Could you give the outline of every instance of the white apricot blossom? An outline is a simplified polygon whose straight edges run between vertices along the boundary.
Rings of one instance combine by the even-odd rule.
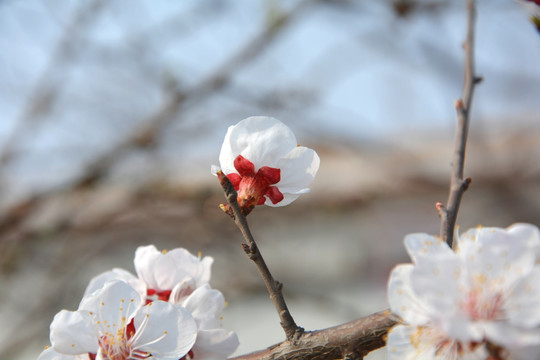
[[[388,294],[391,310],[404,321],[391,330],[388,337],[388,349],[389,359],[487,359],[487,344],[500,348],[500,356],[540,344],[540,267],[536,264],[536,252],[540,244],[539,228],[526,224],[516,224],[506,229],[478,227],[458,237],[455,251],[438,238],[427,234],[412,234],[405,237],[405,245],[414,263],[399,265],[392,271],[388,286]]]
[[[83,298],[77,311],[62,310],[55,316],[50,328],[50,340],[53,348],[45,350],[37,360],[53,359],[64,360],[66,356],[73,356],[74,359],[119,360],[161,359],[165,360],[180,359],[186,356],[195,343],[197,335],[197,327],[195,321],[189,312],[181,307],[162,301],[157,301],[144,305],[143,300],[137,291],[124,281],[115,280],[105,283],[103,288]]]
[[[229,179],[238,193],[238,202],[241,209],[247,214],[257,205],[280,206],[288,205],[302,194],[309,192],[309,187],[319,169],[320,159],[314,150],[298,145],[295,135],[287,126],[275,118],[262,116],[257,116],[244,119],[234,126],[230,126],[225,136],[219,157],[221,170]],[[216,173],[219,168],[213,167],[212,171]]]
[[[197,341],[189,352],[188,358],[198,360],[221,360],[226,358],[234,352],[239,344],[238,338],[235,332],[226,330],[221,328],[221,314],[225,306],[225,301],[222,294],[217,290],[211,289],[208,283],[210,279],[213,258],[209,257],[200,258],[193,255],[184,249],[180,248],[165,252],[160,251],[153,245],[137,247],[134,261],[137,277],[126,270],[117,268],[103,273],[92,279],[86,290],[86,295],[99,289],[108,281],[115,279],[119,279],[128,283],[136,289],[147,304],[157,300],[167,301],[176,305],[181,306],[191,313],[197,324]]]

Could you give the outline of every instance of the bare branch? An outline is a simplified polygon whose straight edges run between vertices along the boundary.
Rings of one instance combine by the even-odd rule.
[[[361,359],[370,352],[384,346],[388,330],[397,323],[393,315],[388,309],[338,326],[311,332],[306,332],[292,345],[288,340],[272,346],[267,349],[236,357],[229,360],[261,360],[265,359],[280,360],[300,359],[304,360],[351,359]]]
[[[438,202],[437,207],[441,220],[440,237],[452,247],[454,235],[454,230],[461,200],[464,193],[468,188],[471,182],[471,178],[463,178],[466,146],[468,134],[470,118],[470,112],[475,85],[481,81],[481,78],[476,77],[474,66],[474,36],[475,4],[475,0],[467,0],[467,7],[468,15],[466,40],[464,44],[465,56],[464,82],[463,95],[462,99],[456,100],[456,108],[458,119],[458,127],[456,139],[455,150],[452,165],[452,171],[449,196],[446,207]]]
[[[303,328],[297,326],[289,311],[282,293],[282,284],[274,279],[263,258],[259,250],[251,233],[245,216],[242,212],[237,201],[237,193],[233,186],[227,177],[220,170],[217,175],[233,214],[229,213],[234,219],[237,226],[241,231],[246,242],[242,247],[248,256],[256,265],[264,281],[271,298],[275,306],[279,316],[281,325],[285,332],[287,340],[294,342],[303,332]]]

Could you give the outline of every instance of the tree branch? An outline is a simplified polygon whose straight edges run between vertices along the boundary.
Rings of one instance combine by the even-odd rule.
[[[266,349],[230,359],[231,360],[261,360],[265,359],[280,360],[290,360],[294,359],[311,360],[340,359],[361,359],[370,352],[384,346],[388,330],[397,323],[393,315],[388,309],[341,325],[321,330],[306,332],[293,344],[287,341],[272,346]]]
[[[454,231],[460,204],[463,194],[468,188],[471,182],[471,178],[463,178],[466,147],[470,118],[470,112],[475,85],[483,79],[475,76],[474,61],[474,40],[475,0],[467,0],[467,7],[468,15],[466,40],[464,44],[465,56],[464,83],[463,94],[462,98],[456,101],[456,108],[458,119],[458,125],[454,155],[452,163],[452,171],[449,196],[446,207],[440,202],[436,204],[441,220],[440,236],[451,248],[453,244]]]
[[[237,226],[241,231],[246,243],[241,245],[248,256],[256,265],[264,281],[271,298],[275,306],[279,316],[281,325],[286,335],[287,340],[294,342],[302,334],[304,330],[296,324],[289,311],[282,293],[282,284],[274,279],[263,258],[259,250],[251,233],[245,216],[242,212],[237,201],[237,193],[233,186],[227,177],[223,172],[219,171],[217,175],[231,209],[232,209],[232,216]]]

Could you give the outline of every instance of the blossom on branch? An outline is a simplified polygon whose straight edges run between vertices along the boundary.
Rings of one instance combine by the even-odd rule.
[[[235,351],[239,344],[238,338],[235,332],[226,330],[221,328],[220,316],[225,306],[225,301],[222,294],[208,285],[210,278],[213,258],[207,256],[202,259],[193,255],[183,248],[179,248],[168,251],[160,251],[153,245],[138,247],[135,253],[134,265],[137,276],[123,269],[118,268],[102,273],[91,280],[84,294],[89,294],[101,288],[110,280],[122,280],[128,283],[137,290],[146,305],[159,300],[169,302],[186,309],[193,317],[197,325],[197,340],[189,354],[189,359],[202,360],[221,360],[229,356]]]
[[[387,342],[389,359],[486,359],[495,352],[500,359],[519,359],[512,355],[540,345],[540,266],[536,264],[536,253],[540,244],[539,228],[526,224],[516,224],[506,229],[496,228],[478,228],[470,230],[458,237],[455,252],[443,240],[427,234],[412,234],[405,237],[405,245],[414,263],[399,265],[392,271],[388,286],[388,297],[392,311],[402,318],[402,323],[394,327],[389,333]]]
[[[302,194],[309,192],[309,187],[319,169],[320,159],[314,150],[298,145],[295,135],[288,127],[275,118],[260,116],[246,118],[235,125],[229,127],[224,140],[219,157],[221,170],[228,178],[238,193],[238,204],[243,213],[247,215],[256,205],[281,206],[288,205]],[[212,171],[215,175],[219,169],[213,166]]]
[[[62,310],[55,317],[50,327],[50,337],[52,348],[44,351],[37,360],[70,359],[82,359],[86,358],[103,360],[180,359],[186,356],[195,343],[197,335],[197,327],[195,321],[189,312],[183,308],[164,301],[157,301],[144,305],[143,300],[137,291],[124,281],[108,281],[101,289],[83,298],[77,311]]]

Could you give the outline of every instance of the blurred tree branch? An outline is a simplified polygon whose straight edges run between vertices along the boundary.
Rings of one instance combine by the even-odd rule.
[[[65,76],[58,75],[60,69],[65,72],[68,67],[67,62],[71,57],[75,55],[80,36],[96,17],[102,7],[103,3],[101,0],[92,0],[79,6],[69,24],[65,27],[64,32],[61,37],[52,53],[51,57],[40,77],[37,81],[27,103],[15,125],[14,129],[3,145],[0,154],[0,166],[3,166],[13,158],[14,154],[13,149],[30,124],[46,114],[51,110],[57,97]]]
[[[303,0],[288,12],[276,14],[266,26],[237,52],[233,54],[219,67],[211,74],[194,87],[186,90],[176,90],[170,93],[161,107],[143,121],[141,125],[109,151],[97,156],[93,161],[86,165],[84,171],[69,184],[61,188],[34,195],[27,199],[13,205],[3,213],[0,222],[0,234],[18,227],[30,214],[38,208],[40,203],[52,195],[72,191],[76,191],[91,187],[104,178],[119,159],[133,149],[147,149],[152,147],[158,142],[161,129],[177,118],[177,113],[185,103],[192,105],[199,103],[209,96],[225,87],[234,73],[257,57],[298,15],[316,1],[312,0]],[[68,226],[70,221],[66,219]]]

